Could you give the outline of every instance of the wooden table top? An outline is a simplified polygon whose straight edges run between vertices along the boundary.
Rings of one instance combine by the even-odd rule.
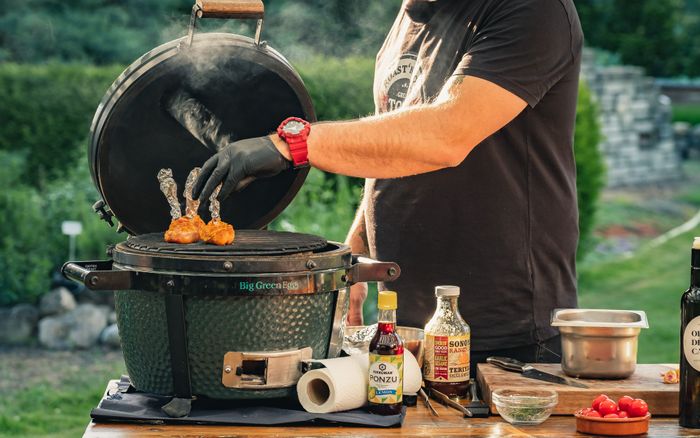
[[[461,414],[436,402],[432,403],[440,417],[433,417],[420,399],[417,406],[409,408],[402,428],[376,428],[325,426],[286,426],[282,427],[193,425],[158,425],[136,424],[100,423],[91,422],[88,426],[83,438],[147,438],[176,436],[181,437],[214,438],[248,436],[280,436],[329,437],[333,436],[354,437],[417,436],[516,437],[549,437],[590,436],[576,433],[575,428],[575,418],[571,416],[553,416],[540,425],[534,426],[512,426],[497,415],[486,418],[463,419]],[[649,437],[659,437],[700,436],[700,430],[686,429],[681,428],[676,417],[656,417],[651,419]]]

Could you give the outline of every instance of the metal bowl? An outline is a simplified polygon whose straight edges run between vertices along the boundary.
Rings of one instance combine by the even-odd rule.
[[[559,328],[562,345],[562,368],[565,374],[578,378],[625,379],[634,373],[637,361],[638,336],[642,328],[649,328],[645,312],[641,311],[594,309],[555,309],[552,315],[551,325]]]
[[[412,353],[418,362],[421,368],[423,364],[423,352],[424,330],[420,328],[402,326],[398,326],[396,330],[398,334],[404,342],[404,346]],[[348,343],[348,338],[358,331],[369,328],[367,326],[347,326],[344,333],[346,342],[344,343],[343,347],[347,352],[350,348],[360,352],[367,352],[371,338],[375,332],[371,332],[372,336],[365,338],[362,342]]]

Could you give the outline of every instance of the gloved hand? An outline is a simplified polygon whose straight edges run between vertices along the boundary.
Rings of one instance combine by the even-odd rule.
[[[202,200],[201,206],[205,205],[217,186],[223,182],[217,198],[219,202],[229,196],[232,192],[241,190],[257,178],[274,176],[289,168],[291,164],[278,150],[268,136],[236,141],[226,146],[208,160],[203,165],[199,176],[193,187],[193,198]]]

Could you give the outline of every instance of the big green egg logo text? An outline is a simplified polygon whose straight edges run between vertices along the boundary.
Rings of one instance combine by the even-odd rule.
[[[300,283],[297,281],[290,281],[274,282],[258,281],[254,282],[248,281],[239,281],[239,289],[247,291],[252,292],[263,290],[285,289],[288,290],[296,290],[300,289]]]

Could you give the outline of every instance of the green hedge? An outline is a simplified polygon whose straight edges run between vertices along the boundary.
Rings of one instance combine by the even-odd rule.
[[[84,148],[78,143],[87,137],[91,119],[97,105],[108,86],[121,71],[122,67],[97,67],[81,65],[31,65],[1,64],[0,72],[0,150],[27,152],[26,167],[20,180],[35,187],[43,188],[47,182],[65,176],[72,165],[84,156]]]
[[[119,66],[101,67],[78,65],[30,65],[0,64],[0,162],[4,163],[0,176],[3,190],[0,194],[0,291],[0,305],[33,300],[48,288],[50,271],[66,260],[69,241],[59,232],[62,220],[81,220],[85,231],[78,238],[78,258],[102,258],[106,244],[123,239],[92,213],[90,206],[98,197],[90,180],[85,157],[86,141],[92,116],[105,90],[124,68]],[[373,60],[364,58],[319,59],[297,66],[314,101],[319,120],[350,119],[373,112],[372,86]],[[273,224],[274,228],[296,230],[320,234],[332,239],[342,240],[351,221],[360,192],[361,181],[314,171],[294,201]],[[595,113],[588,92],[582,87],[578,110],[576,148],[582,239],[580,255],[584,252],[592,224],[596,201],[602,182],[602,161],[596,146],[599,136]]]
[[[582,82],[579,88],[579,96],[577,104],[577,112],[576,127],[574,139],[574,147],[576,163],[580,238],[577,259],[581,260],[590,249],[592,245],[591,235],[594,225],[598,198],[605,182],[605,170],[603,158],[598,146],[601,138],[597,109],[586,84]]]

